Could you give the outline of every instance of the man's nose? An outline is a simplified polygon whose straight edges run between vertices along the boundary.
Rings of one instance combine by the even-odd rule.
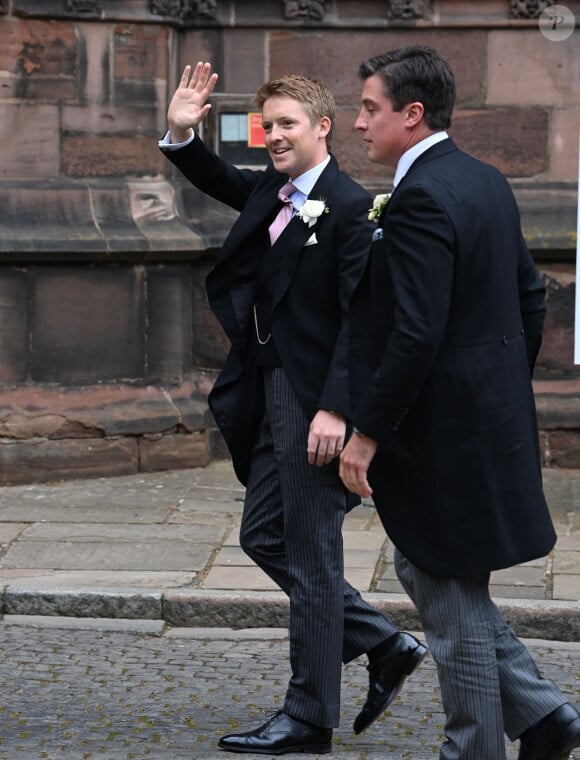
[[[274,125],[271,129],[270,132],[270,137],[272,141],[278,141],[282,138],[282,133],[280,128]]]
[[[358,130],[363,130],[367,128],[367,124],[365,119],[363,117],[362,113],[359,113],[354,123],[354,128]]]

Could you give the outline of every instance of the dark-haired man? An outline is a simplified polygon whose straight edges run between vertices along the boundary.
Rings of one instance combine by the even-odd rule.
[[[396,545],[396,573],[418,609],[430,649],[437,664],[447,725],[440,760],[500,760],[505,757],[504,730],[512,740],[520,738],[520,760],[561,760],[580,744],[580,714],[555,685],[541,677],[528,651],[501,616],[489,595],[489,572],[547,555],[556,538],[542,488],[535,409],[531,378],[543,331],[545,292],[521,233],[519,211],[508,183],[501,173],[458,150],[447,134],[455,98],[454,76],[445,60],[431,49],[412,45],[371,59],[361,65],[362,106],[356,122],[371,161],[395,167],[394,190],[383,206],[365,274],[354,295],[350,315],[350,366],[355,431],[341,455],[341,476],[347,488],[367,498],[371,492],[387,533]]]

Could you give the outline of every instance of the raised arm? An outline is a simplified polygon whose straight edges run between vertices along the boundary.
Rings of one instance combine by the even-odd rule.
[[[211,73],[211,64],[198,62],[192,72],[191,66],[187,65],[184,70],[179,84],[169,104],[167,115],[171,143],[178,143],[183,142],[191,136],[193,130],[205,117],[211,108],[211,104],[206,102],[213,90],[218,78],[218,73]]]

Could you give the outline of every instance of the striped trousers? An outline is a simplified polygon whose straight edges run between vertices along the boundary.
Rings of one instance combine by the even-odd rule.
[[[446,719],[445,732],[446,740],[441,749],[440,760],[505,760],[505,733],[513,741],[538,721],[568,701],[565,695],[547,679],[542,678],[528,650],[507,624],[489,595],[489,573],[463,577],[436,577],[419,569],[396,550],[395,565],[399,579],[417,608],[430,651],[436,663]]]
[[[283,368],[265,368],[264,373],[265,399],[265,415],[258,439],[253,450],[240,533],[240,542],[243,549],[276,583],[289,596],[289,630],[291,675],[283,710],[289,714],[319,726],[334,728],[339,722],[341,669],[343,662],[348,662],[389,638],[398,630],[377,610],[361,599],[360,593],[344,580],[342,526],[346,509],[347,495],[334,464],[318,467],[307,462],[308,421]]]

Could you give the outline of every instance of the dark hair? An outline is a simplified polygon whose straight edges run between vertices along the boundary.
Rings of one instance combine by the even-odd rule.
[[[433,49],[418,44],[393,50],[381,55],[371,58],[360,64],[358,73],[360,78],[364,80],[377,73],[383,80],[386,96],[391,100],[394,111],[400,111],[408,104],[416,101],[421,102],[424,108],[424,119],[429,128],[434,130],[447,129],[450,125],[456,92],[454,76],[447,62]]]
[[[271,80],[262,85],[254,97],[254,103],[262,110],[265,101],[271,96],[287,96],[301,103],[308,114],[313,127],[324,117],[328,117],[332,123],[327,138],[327,143],[329,147],[333,133],[336,118],[335,109],[335,99],[333,93],[320,81],[309,76],[298,74],[289,74],[279,78]]]

